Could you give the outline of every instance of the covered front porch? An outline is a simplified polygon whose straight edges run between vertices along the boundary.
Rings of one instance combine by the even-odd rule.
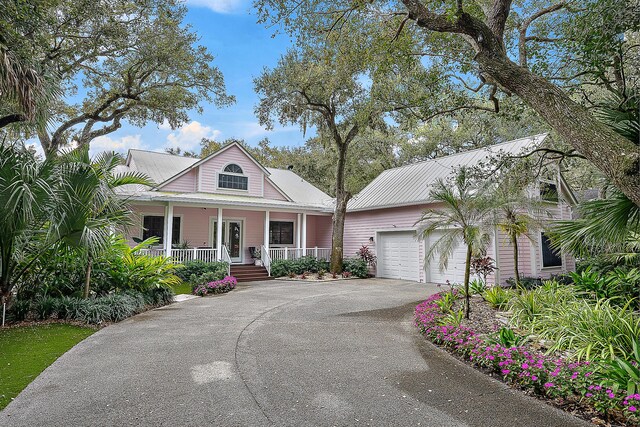
[[[137,223],[128,233],[131,243],[154,236],[160,238],[160,244],[145,251],[152,255],[162,255],[170,257],[178,264],[193,260],[201,260],[206,262],[225,261],[231,264],[252,264],[259,258],[267,267],[272,260],[296,259],[306,255],[329,260],[331,241],[331,214],[326,212],[293,211],[289,209],[263,209],[232,206],[219,206],[184,204],[170,202],[161,204],[136,204],[132,206],[137,215]]]

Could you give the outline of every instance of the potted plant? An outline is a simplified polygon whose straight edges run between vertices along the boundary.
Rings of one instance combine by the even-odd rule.
[[[253,248],[248,248],[250,249],[250,253],[253,259],[256,266],[263,266],[263,262],[261,259],[261,249],[257,247],[251,247]]]

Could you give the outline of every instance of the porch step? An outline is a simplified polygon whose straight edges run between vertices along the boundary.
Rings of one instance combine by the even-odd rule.
[[[273,278],[269,277],[266,268],[261,266],[249,265],[231,265],[230,270],[232,276],[236,277],[238,282],[243,282],[263,280],[269,280]]]

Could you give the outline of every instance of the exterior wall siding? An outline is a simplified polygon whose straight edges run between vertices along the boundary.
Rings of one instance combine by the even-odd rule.
[[[174,206],[174,216],[182,216],[180,241],[189,243],[189,247],[215,247],[216,242],[212,240],[211,221],[217,219],[217,208],[206,208]],[[245,264],[251,262],[249,247],[260,247],[264,242],[264,211],[257,211],[234,209],[223,209],[223,219],[242,219],[244,223],[243,233],[244,259]],[[325,216],[307,215],[307,247],[330,247],[331,236],[330,231],[331,217]],[[165,207],[161,205],[132,205],[135,214],[134,223],[125,233],[129,245],[134,246],[133,237],[142,238],[142,218],[145,214],[164,216]],[[293,247],[295,247],[297,228],[297,213],[270,212],[270,220],[294,221],[294,242]],[[325,235],[327,229],[329,234]]]
[[[281,194],[275,187],[275,186],[265,178],[263,178],[264,180],[264,198],[268,199],[279,200],[289,200]]]
[[[201,177],[201,187],[200,191],[211,193],[234,194],[242,194],[257,197],[263,197],[264,172],[249,158],[238,148],[234,146],[199,166]],[[242,168],[244,175],[248,177],[248,191],[221,189],[217,189],[217,175],[228,163],[233,163],[237,164]]]
[[[193,192],[197,190],[197,174],[196,170],[192,170],[177,179],[162,187],[162,191],[188,192]]]

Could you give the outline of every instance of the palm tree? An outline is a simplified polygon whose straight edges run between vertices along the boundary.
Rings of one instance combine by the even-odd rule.
[[[115,171],[121,157],[113,153],[103,154],[91,162],[86,148],[76,150],[59,157],[53,157],[42,160],[19,144],[0,144],[0,295],[4,301],[8,299],[14,287],[36,262],[52,249],[63,250],[69,247],[84,249],[90,259],[109,245],[111,232],[114,227],[128,224],[130,212],[124,199],[117,197],[116,188],[130,184],[149,184],[148,179],[139,174],[119,173]],[[86,277],[90,278],[91,262]]]
[[[496,222],[495,225],[506,234],[513,248],[514,275],[517,287],[520,283],[519,260],[519,254],[518,239],[523,236],[532,241],[531,232],[542,228],[544,214],[549,215],[541,202],[528,196],[522,185],[517,185],[507,178],[498,183],[495,190],[492,194],[492,200],[494,208]]]
[[[638,248],[640,248],[640,207],[615,188],[605,199],[583,202],[578,207],[579,218],[572,221],[557,221],[552,228],[552,242],[555,247],[564,247],[575,255],[581,257],[587,257],[597,254],[611,254],[614,262],[618,259],[629,260],[638,260]],[[640,148],[640,94],[636,91],[630,90],[618,98],[609,100],[607,104],[597,111],[598,118],[609,125],[614,131],[633,142]]]
[[[64,186],[70,191],[64,193],[68,198],[64,214],[61,218],[59,230],[64,236],[62,242],[72,248],[80,248],[87,255],[87,266],[84,293],[86,299],[89,295],[93,259],[110,246],[112,241],[111,236],[115,229],[131,225],[132,212],[126,199],[118,195],[118,188],[129,185],[153,185],[145,175],[138,172],[117,172],[117,168],[122,162],[122,156],[113,152],[103,152],[91,160],[87,147],[81,147],[60,156],[65,174]]]
[[[426,238],[437,230],[442,231],[443,235],[431,245],[425,257],[425,261],[430,261],[438,253],[441,268],[446,268],[449,258],[457,246],[461,243],[466,246],[466,258],[464,284],[465,294],[465,318],[469,319],[470,313],[470,300],[469,285],[471,261],[472,257],[484,256],[491,237],[492,212],[490,200],[486,196],[482,187],[473,184],[466,169],[461,169],[452,182],[437,181],[430,193],[430,200],[442,206],[424,211],[422,216],[416,224],[422,224],[420,234]]]

